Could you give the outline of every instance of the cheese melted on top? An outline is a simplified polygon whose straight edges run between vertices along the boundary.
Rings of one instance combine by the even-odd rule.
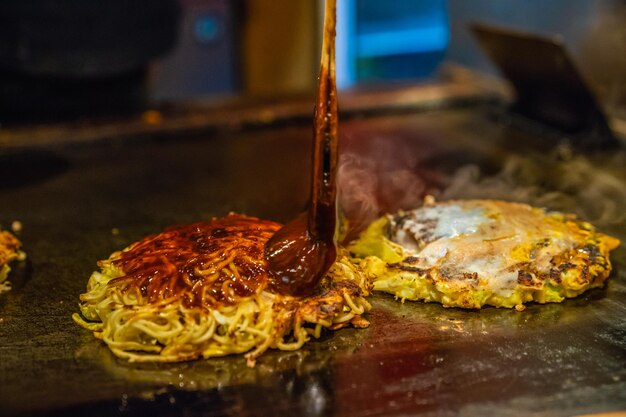
[[[520,204],[489,200],[469,200],[439,203],[395,215],[390,219],[389,238],[415,256],[416,261],[411,263],[418,268],[436,270],[439,277],[444,279],[474,281],[476,285],[484,286],[501,296],[509,296],[517,284],[518,272],[521,265],[532,265],[532,270],[539,274],[549,274],[553,257],[579,246],[585,241],[585,230],[563,221],[562,215],[546,214],[543,210]]]

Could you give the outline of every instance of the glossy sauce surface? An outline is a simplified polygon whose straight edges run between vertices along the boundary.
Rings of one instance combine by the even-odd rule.
[[[113,265],[124,272],[124,276],[112,280],[110,285],[119,285],[127,292],[139,290],[144,299],[153,303],[175,297],[182,297],[184,304],[189,307],[196,306],[207,307],[222,304],[228,305],[236,303],[239,298],[253,295],[266,287],[268,280],[267,262],[264,258],[264,247],[268,239],[280,228],[280,224],[235,214],[231,214],[225,217],[214,219],[208,222],[200,222],[185,226],[173,227],[159,234],[148,237],[130,246],[128,250],[121,252],[119,259],[113,260]]]
[[[266,247],[266,257],[269,263],[272,288],[281,293],[296,295],[306,295],[311,293],[326,274],[336,259],[336,250],[335,232],[337,220],[337,188],[336,181],[338,158],[338,118],[335,67],[335,46],[336,0],[327,0],[326,4],[318,96],[314,114],[313,159],[311,178],[311,195],[308,211],[289,223],[271,238]]]

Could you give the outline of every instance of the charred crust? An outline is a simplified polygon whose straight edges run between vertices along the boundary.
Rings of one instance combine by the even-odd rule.
[[[437,239],[433,239],[434,235],[434,230],[438,224],[438,220],[434,219],[425,219],[419,223],[423,226],[423,231],[420,235],[418,240],[426,244],[430,243]]]
[[[555,283],[560,284],[562,280],[561,277],[561,270],[557,268],[551,268],[550,271],[549,275],[550,277]]]
[[[549,246],[551,242],[549,238],[545,238],[540,241],[536,243],[536,248],[540,248],[547,247]]]
[[[345,294],[354,297],[359,297],[363,295],[361,289],[356,283],[349,281],[340,281],[337,285],[333,285],[329,287],[321,294],[310,297],[298,298],[287,298],[280,303],[280,309],[292,310],[295,314],[304,317],[308,317],[308,320],[314,319],[314,321],[325,320],[330,317],[341,312],[345,305],[344,300]],[[331,330],[340,328],[349,324],[349,322],[344,323],[337,323],[330,327]],[[359,324],[366,325],[367,320]]]
[[[581,274],[580,275],[582,280],[584,281],[588,281],[589,275],[589,267],[588,265],[584,265],[581,270]]]
[[[360,286],[356,282],[352,281],[345,280],[343,281],[331,281],[331,289],[339,290],[344,289],[352,295],[360,295],[361,291]]]
[[[462,278],[463,280],[472,281],[478,281],[478,273],[474,272],[470,272],[472,273],[463,273]]]
[[[389,233],[394,228],[399,229],[403,227],[407,220],[411,217],[411,213],[399,213],[401,214],[394,215],[391,220],[390,225],[391,226],[388,231]]]
[[[519,284],[527,286],[531,286],[533,283],[533,276],[529,272],[521,270],[518,271],[518,276],[517,281]]]
[[[411,272],[415,272],[421,275],[426,274],[427,270],[422,268],[406,265],[400,262],[396,263],[392,263],[387,265],[391,268],[398,269],[404,271]]]
[[[390,237],[399,230],[406,230],[405,225],[408,219],[414,220],[419,226],[419,232],[411,234],[419,245],[427,244],[435,240],[434,231],[439,221],[435,218],[415,219],[412,213],[402,213],[394,216],[392,218],[387,231],[387,237]]]
[[[391,220],[387,224],[387,228],[386,232],[388,238],[391,238],[393,234],[399,230],[404,228],[405,223],[412,217],[412,213],[407,213],[401,212],[391,217]]]
[[[593,260],[602,255],[598,246],[593,244],[588,244],[584,246],[580,249],[580,250],[588,255],[590,260]]]

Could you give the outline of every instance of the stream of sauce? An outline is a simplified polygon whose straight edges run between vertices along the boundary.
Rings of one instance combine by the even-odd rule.
[[[126,293],[138,292],[145,301],[156,303],[180,297],[187,307],[203,307],[235,304],[239,298],[251,296],[266,288],[282,294],[307,295],[315,289],[336,259],[336,247],[335,232],[337,220],[337,201],[336,177],[338,153],[337,132],[337,103],[335,77],[335,28],[336,0],[326,0],[324,34],[317,103],[315,107],[311,198],[308,211],[282,228],[276,223],[233,214],[207,222],[171,228],[160,234],[148,237],[132,245],[111,263],[124,275],[109,282]]]
[[[313,158],[311,178],[311,196],[308,211],[279,230],[266,245],[265,256],[268,262],[271,279],[269,284],[273,290],[283,294],[306,295],[313,291],[335,261],[337,252],[335,234],[337,219],[337,195],[336,178],[338,154],[338,141],[337,128],[338,122],[335,62],[336,0],[326,0],[318,95],[314,113]]]

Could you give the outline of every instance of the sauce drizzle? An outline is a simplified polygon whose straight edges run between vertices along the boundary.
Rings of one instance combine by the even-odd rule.
[[[200,222],[189,225],[170,228],[162,233],[145,238],[121,252],[118,258],[111,263],[126,275],[111,280],[110,284],[122,289],[125,294],[138,290],[144,300],[154,303],[181,296],[186,307],[204,307],[235,304],[239,298],[252,296],[267,286],[269,276],[264,255],[264,244],[280,228],[280,224],[241,215],[231,214],[225,217],[213,219],[209,222]]]
[[[338,118],[335,68],[336,0],[326,0],[323,39],[317,101],[314,112],[313,161],[311,176],[311,196],[308,211],[279,230],[266,245],[265,255],[269,264],[271,279],[271,289],[281,293],[295,295],[306,295],[311,293],[326,274],[336,259],[336,245],[335,232],[337,221],[337,199],[336,178],[338,154]]]

